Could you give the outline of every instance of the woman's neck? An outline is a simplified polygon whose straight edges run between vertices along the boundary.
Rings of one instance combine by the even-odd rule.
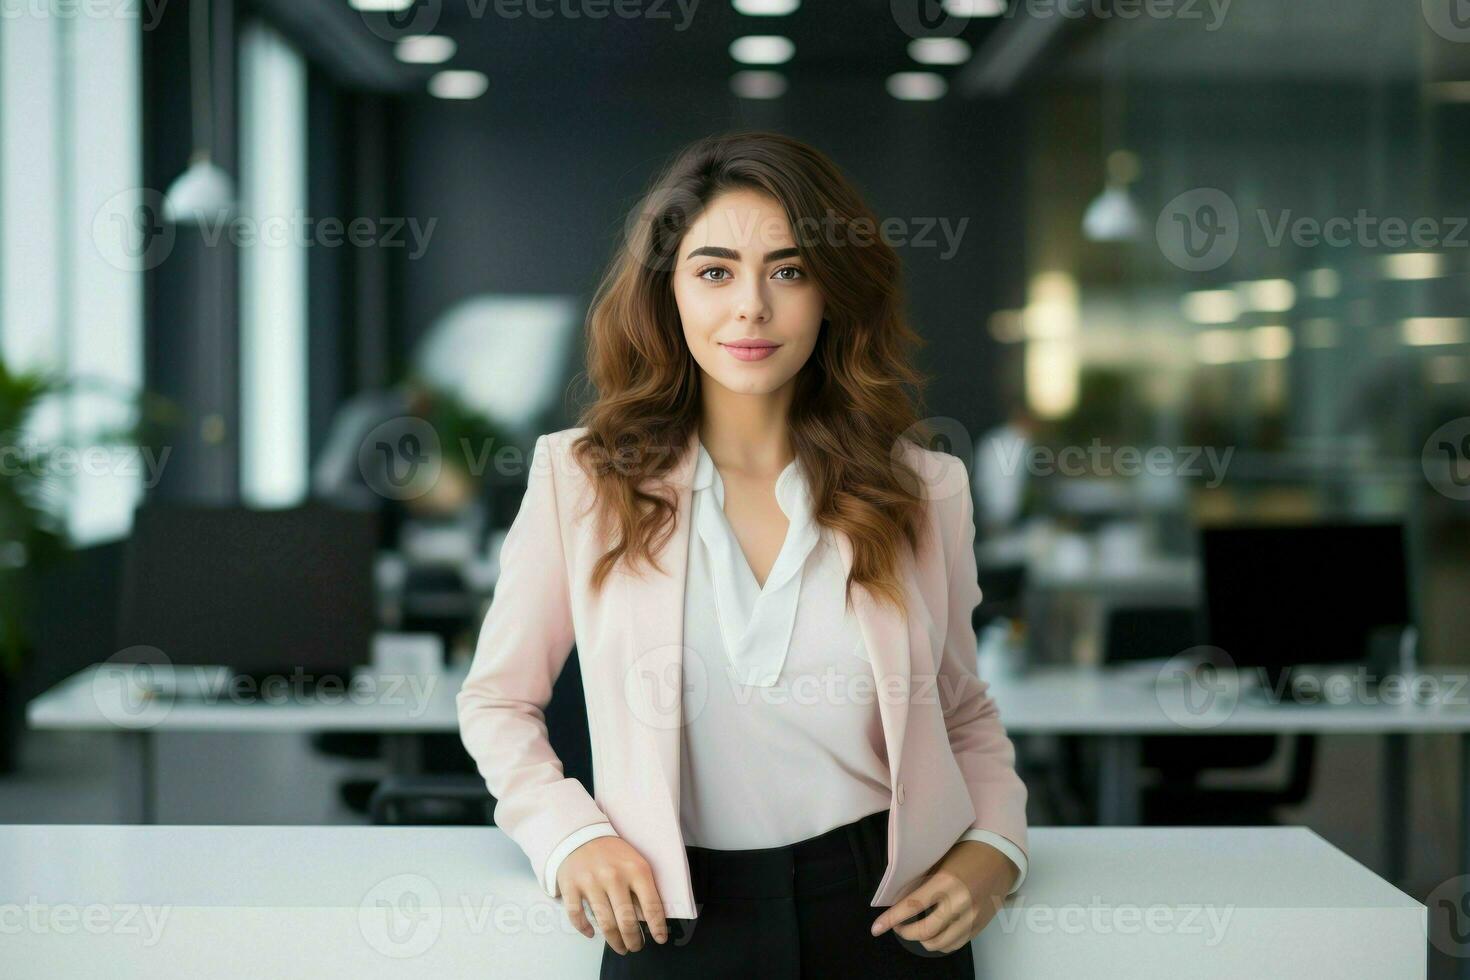
[[[786,389],[767,394],[742,394],[729,391],[706,379],[702,403],[702,416],[699,428],[699,440],[720,470],[753,474],[779,474],[795,456],[791,443],[788,423],[790,402]]]

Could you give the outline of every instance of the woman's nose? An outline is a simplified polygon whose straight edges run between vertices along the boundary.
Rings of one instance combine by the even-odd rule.
[[[737,319],[743,322],[753,322],[762,323],[769,319],[770,314],[769,307],[759,287],[750,287],[737,301],[735,312]]]

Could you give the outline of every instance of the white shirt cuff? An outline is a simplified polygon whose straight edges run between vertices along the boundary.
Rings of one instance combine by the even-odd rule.
[[[1014,863],[1019,870],[1019,874],[1008,895],[1013,894],[1021,885],[1027,875],[1028,865],[1026,856],[1014,843],[1000,835],[990,831],[979,829],[970,829],[959,839],[983,842],[995,847]]]
[[[617,836],[616,831],[610,823],[604,822],[583,827],[569,834],[552,852],[548,858],[544,873],[542,887],[551,898],[558,898],[557,875],[561,863],[579,846],[597,838],[608,836]]]

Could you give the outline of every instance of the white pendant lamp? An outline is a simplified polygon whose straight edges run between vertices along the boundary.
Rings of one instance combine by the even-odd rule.
[[[190,11],[191,43],[190,75],[192,112],[192,135],[195,147],[186,170],[169,186],[164,199],[164,219],[172,223],[183,225],[202,225],[211,219],[220,220],[234,209],[235,189],[232,178],[213,162],[208,144],[212,133],[212,67],[209,10],[209,0],[193,0]]]

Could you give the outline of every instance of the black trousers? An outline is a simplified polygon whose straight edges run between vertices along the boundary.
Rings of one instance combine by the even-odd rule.
[[[600,980],[646,980],[650,977],[713,980],[759,976],[773,980],[826,977],[975,979],[973,954],[969,944],[949,954],[936,954],[890,930],[875,938],[869,928],[884,908],[868,905],[886,868],[888,812],[884,810],[801,842],[777,848],[727,850],[687,847],[698,919],[669,919],[668,942],[657,944],[642,921],[643,949],[622,955],[605,945],[601,965]]]

